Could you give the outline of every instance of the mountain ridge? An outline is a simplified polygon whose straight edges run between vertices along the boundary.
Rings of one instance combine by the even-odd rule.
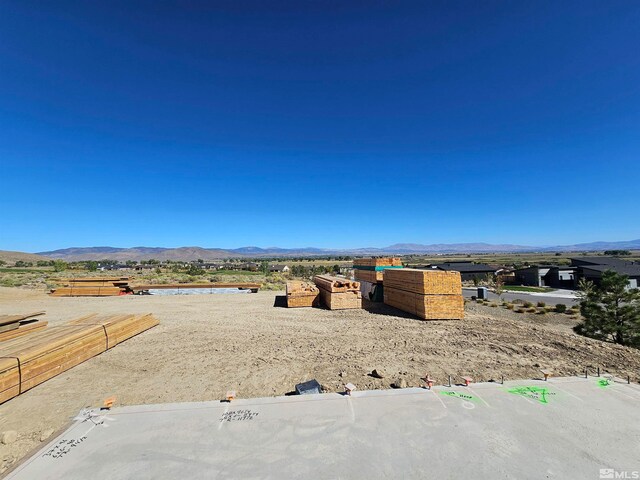
[[[195,246],[171,248],[167,247],[147,247],[143,246],[122,248],[106,246],[102,247],[73,247],[36,253],[38,255],[50,258],[71,261],[113,259],[118,261],[151,259],[185,261],[201,259],[206,260],[218,260],[231,258],[274,257],[344,255],[431,254],[512,253],[545,252],[598,251],[618,249],[640,249],[640,239],[611,242],[601,241],[568,245],[541,247],[507,244],[472,243],[428,244],[398,243],[385,247],[370,247],[346,249],[332,249],[312,247],[290,248],[271,247],[265,248],[250,246],[231,249],[217,248],[207,248]]]

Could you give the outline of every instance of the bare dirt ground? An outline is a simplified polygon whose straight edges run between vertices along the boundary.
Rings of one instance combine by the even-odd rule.
[[[389,388],[392,382],[403,377],[409,386],[418,386],[427,371],[438,383],[446,383],[449,374],[458,382],[463,374],[480,381],[540,377],[540,368],[552,369],[557,376],[580,374],[588,366],[593,372],[598,365],[603,370],[639,381],[640,351],[580,337],[571,331],[572,321],[566,315],[550,314],[544,315],[516,314],[507,310],[468,303],[465,321],[422,322],[386,305],[366,303],[364,310],[332,311],[320,309],[288,309],[274,306],[277,293],[165,296],[137,296],[94,298],[51,298],[43,292],[0,287],[0,313],[23,313],[46,309],[49,324],[63,323],[86,313],[154,313],[162,324],[0,405],[0,431],[17,430],[19,440],[8,445],[0,444],[0,473],[38,446],[50,431],[63,428],[82,408],[100,406],[105,398],[115,394],[119,405],[222,399],[227,390],[236,390],[239,398],[280,395],[292,391],[296,383],[315,378],[329,391],[342,391],[344,383],[353,382],[360,389]],[[385,373],[379,380],[369,375],[374,368]]]

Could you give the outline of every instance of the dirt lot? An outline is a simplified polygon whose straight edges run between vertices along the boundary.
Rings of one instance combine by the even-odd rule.
[[[276,293],[168,296],[136,296],[101,298],[53,298],[42,292],[0,287],[0,313],[22,313],[44,309],[51,324],[61,323],[86,313],[155,313],[161,324],[9,401],[0,406],[0,431],[17,430],[19,440],[9,445],[0,445],[0,473],[44,440],[43,432],[61,429],[84,407],[101,405],[104,398],[115,394],[119,405],[220,399],[228,389],[235,389],[240,397],[281,395],[291,391],[296,383],[315,378],[329,391],[341,390],[344,383],[352,382],[361,389],[386,388],[399,377],[404,378],[409,386],[419,384],[426,371],[439,383],[445,383],[450,373],[459,382],[461,375],[469,375],[478,381],[540,377],[540,368],[550,368],[558,375],[578,374],[588,367],[594,370],[598,366],[620,376],[630,375],[637,382],[640,369],[640,351],[583,338],[572,333],[571,322],[566,315],[529,315],[468,303],[466,320],[459,322],[423,322],[381,304],[367,304],[365,310],[333,312],[319,309],[287,309],[274,306]],[[382,370],[385,378],[377,379],[367,375],[374,369]]]

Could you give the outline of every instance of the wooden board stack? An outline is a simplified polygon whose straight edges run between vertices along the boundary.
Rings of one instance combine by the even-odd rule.
[[[41,331],[0,343],[0,403],[5,401],[111,348],[121,342],[158,324],[158,320],[150,314],[138,315],[97,316],[93,314],[72,321],[64,325],[50,326]]]
[[[319,306],[319,290],[313,283],[298,281],[291,281],[286,283],[286,291],[287,307],[291,308],[296,307],[315,307]]]
[[[427,320],[464,319],[464,301],[462,295],[461,277],[459,272],[434,270],[402,269],[400,270],[389,270],[385,271],[384,290],[384,303]]]
[[[0,342],[3,341],[19,337],[26,334],[34,332],[46,327],[48,322],[34,318],[45,314],[45,312],[36,312],[34,313],[19,315],[0,315]]]
[[[362,308],[362,300],[359,282],[350,280],[343,278],[326,275],[320,275],[313,278],[315,284],[319,289],[320,297],[324,305],[331,310],[342,309],[358,309]]]
[[[356,280],[369,282],[372,283],[382,282],[384,279],[384,271],[387,269],[397,269],[402,268],[402,263],[400,258],[394,257],[387,257],[383,258],[360,258],[354,259],[354,275]]]
[[[117,296],[132,293],[129,283],[129,277],[80,277],[69,279],[63,279],[59,281],[62,286],[51,291],[51,296]]]

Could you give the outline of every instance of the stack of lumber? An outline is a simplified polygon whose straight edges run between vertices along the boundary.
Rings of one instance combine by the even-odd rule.
[[[151,314],[137,315],[100,316],[93,314],[74,320],[64,325],[50,326],[44,330],[0,343],[0,403],[5,401],[111,348],[121,342],[160,323]]]
[[[342,309],[358,309],[362,308],[362,300],[359,282],[350,280],[343,278],[326,275],[320,275],[313,278],[315,284],[319,289],[320,297],[324,305],[331,310]]]
[[[128,277],[80,277],[71,279],[63,279],[59,281],[62,286],[51,291],[51,296],[116,296],[131,293]]]
[[[464,319],[464,303],[462,295],[461,277],[459,272],[451,271],[406,269],[390,270],[385,271],[384,290],[384,303],[427,320]]]
[[[0,315],[0,342],[25,335],[42,329],[46,327],[48,322],[34,318],[45,314],[45,312],[36,312],[34,313],[19,315]]]
[[[319,290],[313,283],[300,281],[289,281],[286,285],[286,291],[287,307],[291,308],[296,307],[315,307],[319,306]]]
[[[400,258],[394,257],[386,257],[382,258],[362,258],[354,259],[354,275],[356,280],[369,282],[372,283],[382,282],[384,279],[384,271],[388,269],[397,269],[402,268],[402,263]]]

